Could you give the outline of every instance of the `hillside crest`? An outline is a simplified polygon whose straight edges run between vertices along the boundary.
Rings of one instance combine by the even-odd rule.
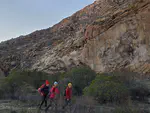
[[[0,71],[7,76],[8,72],[12,69],[16,68],[37,70],[44,71],[50,73],[63,72],[80,65],[87,65],[97,72],[109,72],[117,69],[128,68],[134,71],[147,74],[150,72],[150,52],[149,48],[150,44],[150,35],[149,31],[150,27],[150,0],[96,0],[94,3],[88,6],[77,12],[71,16],[62,20],[62,21],[50,28],[36,31],[28,35],[9,40],[0,44]]]

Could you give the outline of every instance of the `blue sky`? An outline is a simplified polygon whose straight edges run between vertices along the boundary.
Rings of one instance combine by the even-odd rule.
[[[94,0],[0,0],[0,42],[8,39],[17,37],[21,35],[25,35],[30,33],[36,30],[41,30],[39,29],[47,28],[57,23],[62,20],[62,19],[71,15],[77,11],[90,4],[94,2]]]

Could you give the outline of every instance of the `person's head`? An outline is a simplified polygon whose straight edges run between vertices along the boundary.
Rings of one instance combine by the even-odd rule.
[[[49,81],[47,79],[45,82],[46,86],[49,86]]]
[[[72,83],[68,83],[68,87],[71,88],[72,88]]]
[[[54,83],[54,87],[57,87],[58,86],[58,82],[55,81]]]

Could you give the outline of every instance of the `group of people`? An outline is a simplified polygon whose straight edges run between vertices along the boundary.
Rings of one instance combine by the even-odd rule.
[[[52,87],[50,89],[50,84],[48,80],[46,80],[44,84],[39,88],[38,87],[38,91],[42,97],[42,102],[40,104],[39,108],[40,110],[42,106],[45,102],[45,111],[48,111],[49,107],[51,107],[54,102],[56,105],[56,102],[55,102],[58,97],[59,93],[60,93],[58,87],[57,89],[58,84],[59,83],[55,81]],[[62,109],[66,109],[64,108],[71,103],[72,91],[72,84],[70,83],[68,83],[68,85],[65,90],[64,93],[64,99],[65,103],[62,108]],[[48,97],[50,102],[49,105],[47,105],[47,101]]]

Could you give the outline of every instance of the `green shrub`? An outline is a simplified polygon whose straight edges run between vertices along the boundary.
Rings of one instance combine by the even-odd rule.
[[[129,93],[127,88],[122,82],[118,80],[116,76],[111,76],[107,75],[103,74],[105,75],[99,75],[94,79],[96,80],[93,80],[90,86],[84,89],[84,94],[87,95],[95,97],[96,100],[100,103],[105,103],[110,102],[115,103],[113,102],[118,103],[124,103],[127,99],[129,97]]]
[[[147,84],[146,86],[145,81],[136,79],[141,76],[141,75],[135,72],[130,72],[132,71],[123,70],[125,71],[120,71],[111,73],[111,75],[117,76],[118,80],[123,82],[128,89],[130,93],[131,99],[133,100],[146,101],[148,97],[150,94],[150,89],[149,91]]]
[[[95,97],[96,100],[100,103],[115,102],[119,103],[123,103],[128,102],[125,100],[127,100],[131,97],[132,100],[147,101],[149,96],[150,96],[150,92],[148,88],[148,86],[146,86],[145,82],[142,82],[142,80],[137,81],[137,77],[141,76],[140,75],[134,72],[123,70],[124,71],[119,71],[97,75],[97,77],[92,82],[90,86],[85,88],[84,90],[84,94],[87,95]]]
[[[82,91],[86,86],[90,85],[91,81],[96,77],[96,73],[94,71],[87,67],[77,67],[79,68],[75,68],[70,71],[65,75],[70,78],[72,83],[73,83],[74,90],[74,94],[77,95],[82,95]]]
[[[18,95],[22,95],[23,96],[25,94],[34,92],[34,90],[36,90],[44,83],[47,78],[52,86],[54,81],[59,81],[61,84],[61,86],[67,85],[68,82],[72,82],[74,87],[73,86],[75,94],[80,95],[82,94],[82,90],[87,86],[91,84],[89,83],[94,79],[96,75],[95,72],[90,69],[86,67],[77,67],[79,68],[75,68],[70,71],[66,73],[59,73],[52,75],[47,74],[47,73],[35,71],[23,70],[14,70],[10,72],[9,76],[2,81],[2,84],[0,84],[0,91],[2,92],[4,92],[0,94],[1,99],[2,98],[10,98],[17,99],[19,98]],[[66,82],[62,82],[60,81],[65,80],[63,79],[68,78]],[[22,88],[24,88],[23,92],[22,89]],[[61,89],[63,89],[62,87]]]
[[[128,89],[130,93],[130,94],[132,100],[147,101],[149,94],[150,96],[150,91],[147,85],[146,85],[144,80],[138,80],[137,78],[141,76],[141,75],[135,72],[127,71],[128,70],[125,70],[121,71],[113,72],[113,74],[115,77],[116,75],[120,82],[121,81],[122,81]]]
[[[148,88],[148,86],[146,86],[143,82],[137,81],[135,81],[131,83],[129,88],[132,101],[133,100],[144,101],[148,101],[147,100],[150,94],[150,92]]]
[[[32,89],[36,90],[38,88],[44,83],[47,78],[50,82],[50,84],[53,84],[54,81],[59,80],[59,74],[53,75],[48,75],[47,73],[34,71],[24,70],[15,70],[11,71],[8,77],[4,79],[1,85],[0,86],[0,91],[4,93],[1,93],[0,97],[14,98],[14,99],[19,97],[16,97],[18,94],[15,93],[19,93],[22,88],[24,88],[24,93],[27,89],[29,91],[26,91],[30,93],[34,91]],[[30,88],[25,86],[27,83],[29,87],[30,86],[33,88]],[[32,90],[29,90],[30,89]]]

